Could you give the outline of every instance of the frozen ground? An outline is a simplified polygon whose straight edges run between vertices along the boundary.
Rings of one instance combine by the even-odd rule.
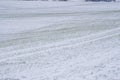
[[[0,4],[0,80],[120,80],[120,3],[106,3],[100,2],[102,3],[68,2],[54,2],[24,1],[1,1]]]

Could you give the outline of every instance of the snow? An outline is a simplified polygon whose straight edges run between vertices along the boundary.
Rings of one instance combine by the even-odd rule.
[[[107,3],[103,2],[97,3],[76,1],[60,2],[55,2],[49,1],[51,2],[31,1],[0,1],[0,80],[120,80],[120,25],[120,16],[119,18],[120,10],[120,2],[113,2]]]

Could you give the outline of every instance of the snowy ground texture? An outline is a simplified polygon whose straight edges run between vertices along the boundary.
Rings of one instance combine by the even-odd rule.
[[[86,2],[72,2],[74,1],[66,2],[51,2],[29,1],[0,1],[0,80],[120,80],[120,2],[114,2],[106,3],[102,2],[98,3]]]

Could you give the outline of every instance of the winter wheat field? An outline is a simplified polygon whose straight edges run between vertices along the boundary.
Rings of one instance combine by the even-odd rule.
[[[90,2],[76,1],[60,2],[56,1],[52,2],[46,1],[43,2],[39,1],[7,1],[1,0],[0,3],[0,80],[120,80],[120,2]]]

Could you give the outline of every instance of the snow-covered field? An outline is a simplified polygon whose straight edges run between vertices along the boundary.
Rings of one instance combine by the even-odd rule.
[[[30,1],[0,1],[0,80],[120,80],[120,2],[114,2],[106,3],[102,2],[98,3],[86,2],[77,2],[73,1],[65,2],[52,2]]]

